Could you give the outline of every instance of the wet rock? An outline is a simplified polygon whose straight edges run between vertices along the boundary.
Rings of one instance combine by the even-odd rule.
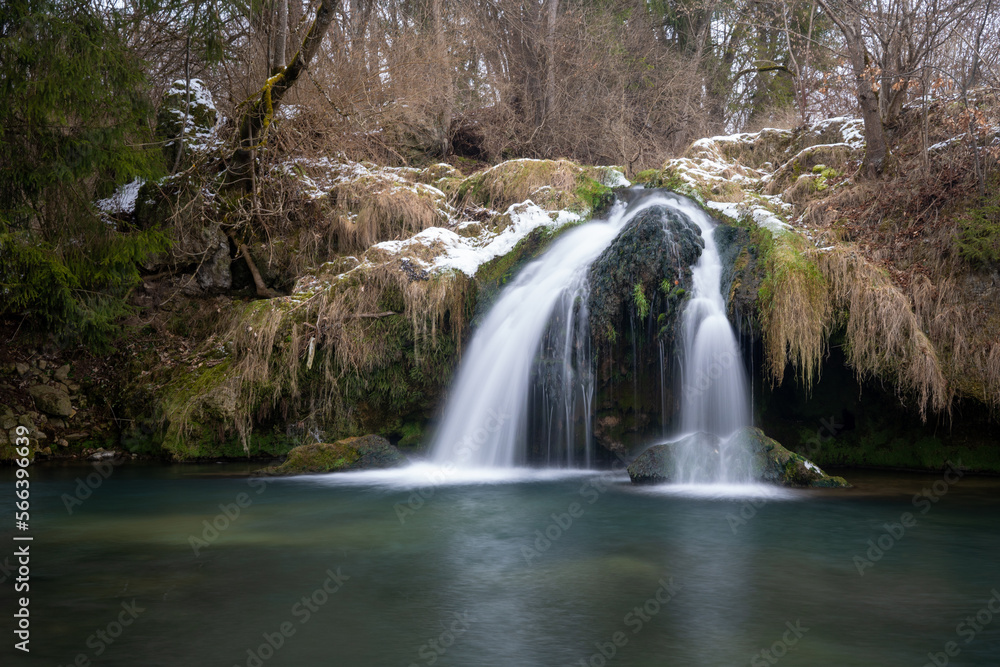
[[[808,459],[785,448],[774,440],[768,437],[758,428],[744,427],[728,439],[728,447],[749,452],[751,457],[751,475],[754,481],[790,486],[799,486],[845,488],[851,486],[843,478],[828,475]],[[677,481],[677,461],[683,456],[689,459],[696,458],[704,468],[701,472],[706,478],[713,478],[722,462],[719,437],[705,433],[697,433],[675,442],[655,445],[648,448],[627,467],[631,482],[638,484],[657,484]]]
[[[705,471],[710,477],[721,463],[720,448],[721,441],[717,436],[706,433],[696,433],[675,442],[653,445],[640,454],[627,468],[631,481],[637,484],[657,484],[677,481],[677,461],[680,454],[686,450],[700,450],[700,459],[707,462],[711,469]]]
[[[744,427],[731,436],[730,443],[752,452],[755,478],[761,481],[791,486],[834,487],[846,488],[851,486],[841,477],[829,476],[816,465],[804,457],[787,449],[774,440],[765,435],[761,429],[753,427]]]
[[[68,417],[72,415],[74,411],[68,393],[60,389],[44,385],[36,385],[29,388],[28,392],[32,397],[38,410],[47,414],[58,417]]]
[[[105,460],[116,458],[119,454],[118,452],[111,450],[107,450],[100,448],[87,456],[88,460],[96,461]]]
[[[318,443],[296,447],[290,451],[286,460],[279,466],[268,468],[258,472],[262,475],[286,475],[333,472],[351,470],[398,467],[406,463],[406,458],[384,438],[373,434],[360,437],[349,438],[333,443]]]

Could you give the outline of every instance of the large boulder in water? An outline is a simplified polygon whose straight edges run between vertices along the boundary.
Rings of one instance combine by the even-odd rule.
[[[716,435],[705,433],[695,433],[675,442],[654,445],[648,448],[627,467],[631,482],[638,484],[655,484],[680,481],[678,477],[678,461],[693,455],[703,462],[704,472],[707,477],[712,477],[721,464],[720,439]]]
[[[334,443],[317,443],[295,447],[289,453],[285,461],[281,465],[261,470],[258,474],[275,476],[286,475],[335,472],[350,470],[372,469],[397,467],[406,463],[406,459],[398,450],[385,439],[375,434],[341,440]]]
[[[771,438],[765,435],[761,429],[753,427],[744,427],[736,432],[729,440],[730,444],[750,452],[753,459],[754,478],[760,481],[781,484],[786,486],[847,487],[851,486],[841,477],[829,476],[815,464],[804,457],[787,449]]]
[[[754,481],[797,487],[847,487],[851,486],[841,477],[829,476],[808,459],[785,448],[774,440],[766,436],[759,428],[745,427],[739,430],[724,443],[716,436],[705,433],[696,433],[676,442],[654,445],[648,448],[627,467],[631,482],[638,484],[653,484],[682,481],[678,477],[678,460],[697,460],[701,467],[700,476],[704,478],[713,478],[721,465],[725,450],[748,452],[751,463],[751,476]]]

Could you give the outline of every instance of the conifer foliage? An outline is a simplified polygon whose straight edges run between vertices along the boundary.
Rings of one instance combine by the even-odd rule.
[[[93,205],[95,198],[109,194],[114,185],[138,177],[153,177],[159,169],[159,152],[142,147],[149,141],[151,110],[143,65],[130,54],[121,37],[123,17],[107,6],[98,13],[87,0],[9,0],[0,18],[0,193],[0,315],[21,316],[28,322],[49,329],[65,342],[82,342],[98,347],[106,346],[115,332],[115,324],[128,310],[125,297],[139,279],[138,262],[166,248],[166,237],[157,230],[139,230],[101,214]]]

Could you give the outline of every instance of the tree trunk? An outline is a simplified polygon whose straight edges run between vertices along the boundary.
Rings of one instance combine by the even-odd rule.
[[[272,64],[270,71],[273,76],[283,70],[286,66],[286,43],[288,31],[288,16],[289,0],[277,0],[277,8],[275,32],[275,43]]]
[[[860,8],[851,7],[846,14],[833,11],[826,0],[817,0],[820,5],[830,18],[840,29],[844,37],[850,62],[856,78],[856,93],[864,124],[865,132],[866,150],[862,168],[869,176],[880,173],[884,167],[888,149],[884,128],[880,111],[878,95],[872,84],[873,74],[868,67],[868,56],[864,41]]]
[[[860,16],[850,24],[844,24],[849,29],[844,31],[850,60],[856,79],[856,92],[865,130],[866,150],[862,167],[870,175],[881,173],[887,154],[887,144],[879,106],[878,95],[872,84],[872,74],[868,69],[867,54],[861,33]]]
[[[545,117],[549,116],[554,112],[556,102],[556,30],[559,0],[548,0],[548,8],[546,42],[546,71],[545,106]]]
[[[231,185],[237,182],[248,183],[254,149],[266,139],[266,132],[283,97],[309,65],[319,48],[329,27],[335,16],[336,0],[321,0],[316,16],[305,37],[300,49],[285,68],[268,79],[261,90],[259,98],[249,105],[239,121],[237,141],[237,147],[229,161],[227,172],[227,180]]]

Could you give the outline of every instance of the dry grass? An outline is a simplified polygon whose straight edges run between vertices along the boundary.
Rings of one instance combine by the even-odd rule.
[[[781,384],[787,364],[792,363],[798,378],[807,389],[818,379],[822,360],[826,351],[826,342],[830,329],[832,310],[829,292],[823,277],[813,262],[793,245],[793,238],[789,233],[776,236],[768,260],[768,272],[761,286],[765,357],[772,384]]]
[[[521,159],[501,163],[487,170],[466,179],[459,193],[459,204],[476,203],[502,210],[515,203],[521,202],[529,198],[541,188],[548,186],[556,190],[572,191],[578,178],[584,171],[580,166],[567,160],[549,160]]]
[[[442,326],[447,322],[448,334],[460,342],[465,325],[464,308],[469,281],[463,274],[451,274],[430,278],[412,277],[400,267],[391,264],[353,271],[346,277],[318,283],[314,293],[254,302],[235,315],[222,338],[228,342],[234,361],[226,389],[238,396],[236,428],[245,444],[255,422],[261,421],[277,410],[301,414],[304,409],[310,422],[343,423],[353,408],[343,402],[341,384],[348,374],[365,374],[394,361],[388,351],[390,342],[376,326],[381,318],[406,317],[411,323],[418,362],[422,352],[435,345]],[[302,385],[307,376],[311,376],[307,388]]]
[[[926,419],[927,411],[949,412],[954,392],[946,379],[935,347],[921,328],[921,321],[912,308],[910,299],[892,280],[886,271],[867,260],[852,246],[843,246],[829,252],[817,253],[817,260],[829,284],[834,305],[846,320],[847,354],[848,361],[860,377],[892,377],[899,394],[914,396],[922,418]]]
[[[334,230],[338,240],[337,247],[346,252],[363,250],[376,243],[411,235],[429,227],[445,224],[448,218],[442,209],[445,201],[431,190],[385,182],[379,179],[363,178],[334,187],[330,193],[330,203],[334,210],[335,221]]]

